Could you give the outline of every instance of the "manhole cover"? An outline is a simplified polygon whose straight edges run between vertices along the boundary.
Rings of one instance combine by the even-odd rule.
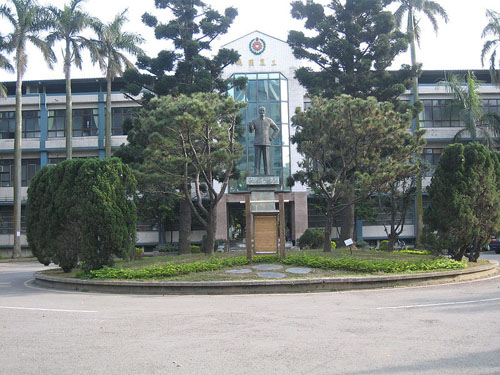
[[[285,270],[287,273],[300,274],[307,274],[311,272],[312,270],[309,268],[297,267],[293,267],[295,268],[289,268]]]
[[[286,277],[287,276],[283,273],[275,272],[259,272],[258,271],[257,276],[264,278],[267,278],[278,279]]]
[[[225,271],[226,273],[233,274],[245,274],[250,273],[253,271],[249,269],[231,269],[233,270],[229,270]]]
[[[283,266],[274,264],[260,264],[258,265],[252,266],[252,268],[261,271],[268,271],[279,270],[283,269]]]

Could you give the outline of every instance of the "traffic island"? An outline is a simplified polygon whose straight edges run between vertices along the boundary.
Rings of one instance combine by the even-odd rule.
[[[438,284],[465,281],[489,277],[499,274],[498,262],[489,260],[489,264],[464,269],[436,272],[416,273],[376,276],[348,277],[314,278],[224,281],[205,281],[201,282],[181,281],[122,281],[92,280],[56,277],[45,274],[45,271],[37,272],[35,276],[34,285],[41,287],[69,291],[92,292],[122,294],[140,294],[157,295],[180,294],[192,295],[197,294],[261,294],[286,293],[325,292],[410,286]]]

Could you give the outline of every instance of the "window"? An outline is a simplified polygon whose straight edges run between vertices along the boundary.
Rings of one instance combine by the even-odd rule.
[[[237,164],[240,175],[239,181],[231,180],[229,188],[230,192],[247,191],[245,178],[253,173],[254,160],[254,150],[253,146],[255,133],[249,133],[246,123],[258,117],[258,108],[262,106],[266,108],[266,116],[272,119],[280,129],[280,133],[274,139],[270,148],[271,156],[271,174],[280,177],[281,186],[283,190],[289,191],[290,187],[285,184],[290,172],[289,128],[288,95],[288,83],[285,77],[279,73],[264,73],[250,74],[235,74],[234,78],[246,77],[248,80],[246,88],[242,90],[237,88],[231,89],[229,93],[235,100],[246,102],[248,106],[241,110],[242,120],[242,130],[238,140],[244,147],[243,157]]]
[[[22,120],[23,120],[22,127],[22,138],[40,138],[40,111],[23,111]]]
[[[422,100],[424,107],[424,111],[420,113],[420,125],[425,128],[438,127],[458,127],[463,126],[460,120],[457,112],[457,108],[455,108],[451,99],[435,99],[433,100]]]
[[[124,135],[123,124],[125,120],[131,119],[137,114],[139,107],[118,107],[116,108],[112,108],[112,135]]]
[[[15,133],[15,112],[1,112],[0,115],[0,138],[3,139],[14,139]]]
[[[422,157],[424,161],[426,161],[428,165],[429,169],[425,172],[425,177],[432,177],[432,174],[433,175],[440,158],[441,154],[443,150],[442,148],[424,148]]]
[[[98,134],[98,109],[77,109],[73,111],[73,137],[94,136]]]
[[[35,174],[40,170],[40,159],[22,159],[21,182],[21,187],[28,187],[30,183]],[[0,161],[0,187],[11,187],[15,184],[13,183],[14,175],[14,163],[13,159],[5,159]]]
[[[23,159],[22,162],[22,175],[21,180],[22,178],[21,186],[25,187],[29,186],[30,183],[35,174],[40,170],[40,159]]]
[[[40,138],[40,111],[22,111],[22,138]],[[0,112],[0,139],[14,139],[15,135],[15,111],[11,111],[7,112]]]
[[[13,206],[0,206],[0,234],[12,234],[14,225],[13,224]],[[23,206],[21,209],[21,232],[24,233],[26,232],[25,210]]]
[[[382,212],[378,206],[374,206],[373,209],[376,215],[376,220],[372,222],[364,221],[362,225],[371,226],[380,226],[385,225],[387,226],[391,224],[391,215],[388,211]],[[414,205],[410,205],[406,213],[405,218],[405,226],[414,224]],[[396,222],[400,220],[401,216],[401,213],[396,213]]]
[[[483,113],[496,113],[500,114],[500,99],[486,99],[482,101],[483,108],[482,109]]]
[[[67,159],[63,157],[64,158],[48,158],[48,164],[46,165],[55,165]]]
[[[65,137],[65,110],[51,110],[48,114],[48,137]]]
[[[11,185],[11,176],[13,173],[13,160],[11,159],[9,160],[0,160],[0,186],[3,187],[10,187]]]

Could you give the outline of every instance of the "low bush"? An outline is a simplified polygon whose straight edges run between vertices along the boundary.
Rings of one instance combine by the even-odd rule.
[[[200,246],[192,245],[191,244],[190,250],[192,254],[197,254],[201,253],[201,251]]]
[[[461,269],[466,267],[466,261],[459,262],[445,258],[441,258],[411,262],[392,260],[358,260],[350,257],[334,258],[302,254],[300,255],[289,255],[282,261],[278,255],[254,256],[253,263],[283,263],[289,265],[317,268],[325,270],[340,270],[363,273],[398,273],[453,269]],[[158,265],[140,269],[129,269],[105,267],[98,270],[93,270],[82,276],[87,278],[108,279],[161,279],[196,272],[216,271],[221,269],[242,266],[249,264],[248,258],[242,257],[220,258],[213,257],[206,262],[198,262],[187,264],[177,264],[167,263],[162,266]]]
[[[317,268],[328,270],[341,270],[364,273],[376,273],[380,272],[387,273],[394,273],[428,271],[440,269],[461,269],[466,267],[466,262],[459,262],[445,258],[441,258],[412,262],[392,260],[358,260],[350,257],[336,258],[329,258],[318,256],[304,255],[290,255],[283,260],[283,263],[287,264]]]
[[[388,247],[388,240],[385,240],[381,241],[379,245],[379,249],[382,250],[387,251]]]
[[[360,240],[356,242],[356,246],[359,248],[363,248],[368,246],[368,243],[367,242],[363,240]]]
[[[308,248],[313,249],[322,248],[324,241],[324,236],[325,236],[323,228],[308,228],[302,235],[298,240],[298,244],[300,248],[306,249]]]
[[[162,252],[177,252],[178,250],[178,245],[176,244],[171,243],[167,244],[158,245],[155,247],[155,251]]]
[[[132,269],[114,268],[105,266],[102,269],[90,271],[89,273],[84,275],[84,277],[102,279],[155,279],[166,278],[191,273],[213,271],[221,269],[247,265],[250,261],[245,257],[219,258],[212,257],[208,262],[198,262],[186,264],[177,264],[167,263],[163,266],[155,266],[138,269]],[[253,256],[253,263],[280,262],[279,256]]]
[[[393,253],[406,254],[423,255],[431,255],[431,252],[424,250],[410,250],[407,249],[403,250],[397,250],[393,251]]]
[[[144,249],[140,247],[135,247],[133,251],[131,252],[130,257],[131,260],[135,260],[142,259],[144,255]]]

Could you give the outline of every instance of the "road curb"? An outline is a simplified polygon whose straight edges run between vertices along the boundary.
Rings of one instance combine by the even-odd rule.
[[[498,274],[498,262],[489,260],[490,264],[460,270],[394,275],[355,277],[320,278],[308,279],[220,281],[206,282],[189,282],[167,281],[162,282],[120,281],[86,280],[70,278],[60,278],[47,275],[42,271],[35,273],[35,285],[42,287],[60,290],[94,292],[120,294],[155,294],[159,295],[172,294],[254,294],[339,291],[347,290],[370,289],[414,285],[425,285],[473,280]]]

